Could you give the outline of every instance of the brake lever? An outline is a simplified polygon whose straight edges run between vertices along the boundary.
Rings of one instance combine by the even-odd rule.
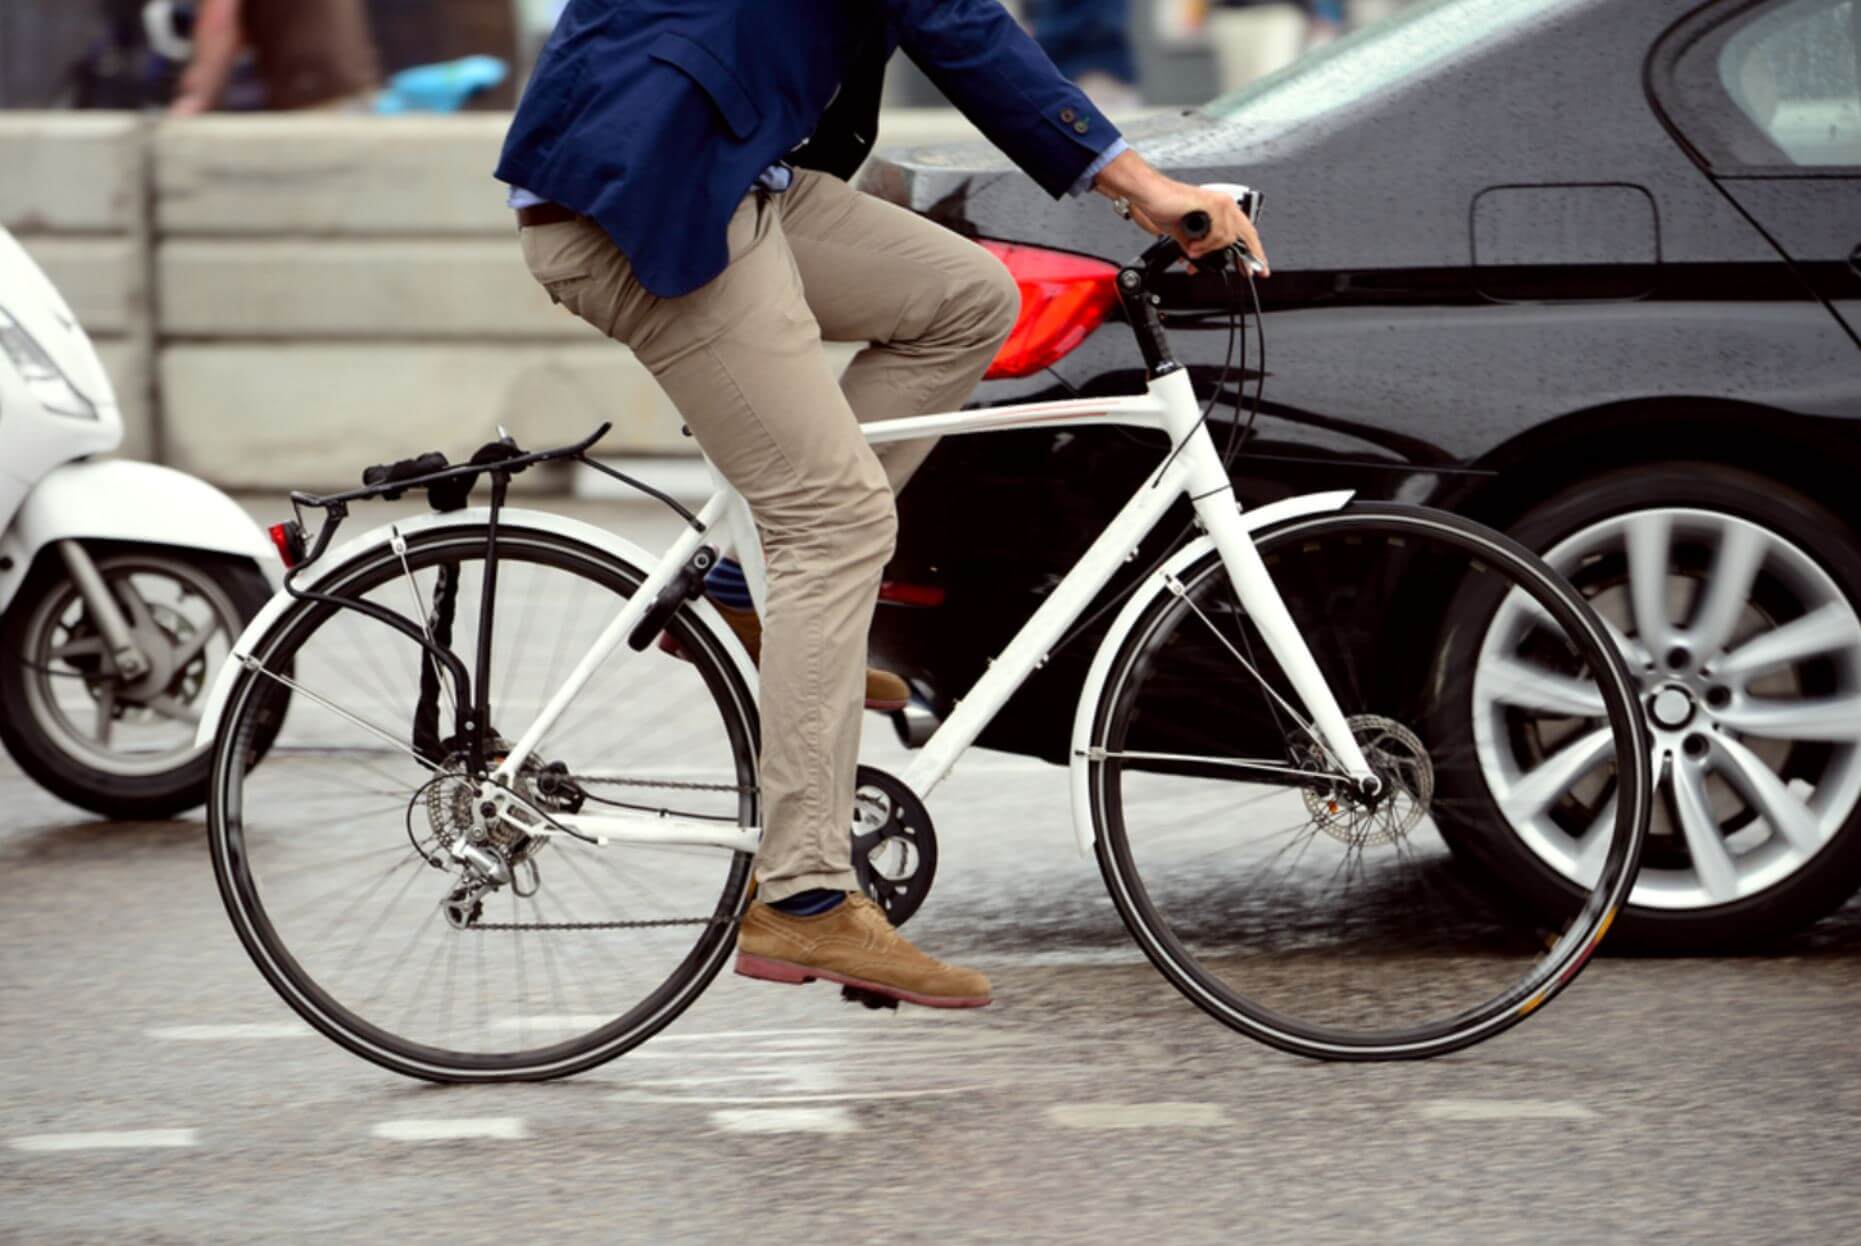
[[[1262,276],[1266,270],[1264,263],[1255,256],[1241,243],[1237,241],[1230,248],[1234,253],[1238,262],[1244,265],[1249,272],[1256,276]]]

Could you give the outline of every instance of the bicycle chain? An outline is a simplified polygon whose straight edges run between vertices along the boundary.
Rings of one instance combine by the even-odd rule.
[[[734,924],[735,919],[711,918],[685,918],[681,919],[647,919],[599,922],[491,923],[474,923],[465,929],[483,932],[525,932],[580,931],[722,925]],[[692,791],[716,791],[742,794],[755,790],[738,785],[710,784],[686,781],[637,779],[593,779],[569,775],[574,782],[585,785],[627,786]]]
[[[589,785],[624,786],[693,791],[714,791],[741,794],[753,794],[757,789],[738,785],[715,784],[686,781],[638,779],[591,779],[571,774],[569,778],[578,784]]]
[[[473,923],[465,928],[471,931],[498,932],[561,931],[577,931],[721,925],[732,924],[735,919],[707,918],[689,918],[685,919],[643,919],[627,921],[532,923]]]

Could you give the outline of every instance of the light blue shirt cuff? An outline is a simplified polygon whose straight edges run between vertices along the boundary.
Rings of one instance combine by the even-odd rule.
[[[1115,159],[1129,149],[1129,144],[1121,137],[1114,140],[1087,168],[1069,189],[1068,194],[1072,196],[1079,196],[1090,191],[1097,176]]]

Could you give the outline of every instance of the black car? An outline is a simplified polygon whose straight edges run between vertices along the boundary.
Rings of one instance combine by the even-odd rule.
[[[1626,928],[1641,944],[1675,950],[1749,945],[1825,914],[1861,884],[1861,134],[1861,0],[1436,0],[1338,43],[1208,108],[1137,124],[1127,135],[1155,164],[1190,182],[1247,182],[1267,195],[1262,225],[1275,275],[1259,285],[1267,356],[1264,402],[1235,474],[1245,504],[1335,487],[1455,510],[1515,534],[1578,583],[1616,628],[1645,689],[1664,792]],[[1121,430],[1084,429],[945,441],[901,499],[902,541],[873,641],[878,659],[913,678],[923,702],[899,721],[908,739],[948,711],[1167,447]],[[991,244],[1022,280],[1023,318],[978,398],[982,404],[1142,390],[1142,368],[1111,298],[1111,267],[1143,242],[1096,197],[1053,203],[990,150],[970,146],[893,152],[869,166],[864,186]],[[985,735],[982,744],[1064,762],[1073,705],[1096,639],[1091,629],[1062,648]],[[1207,270],[1182,274],[1165,300],[1176,347],[1205,394],[1222,378],[1230,304],[1246,294]],[[1222,388],[1213,419],[1231,422],[1260,377],[1257,356]],[[1541,854],[1575,853],[1575,842],[1552,826],[1513,826]]]

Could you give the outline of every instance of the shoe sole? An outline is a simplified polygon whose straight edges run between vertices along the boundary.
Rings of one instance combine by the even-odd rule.
[[[668,633],[661,632],[658,648],[663,652],[682,661],[691,661],[677,641]],[[864,702],[865,709],[876,712],[893,713],[905,709],[909,700],[893,700],[881,701],[869,699]]]
[[[818,980],[825,980],[899,1001],[932,1008],[959,1009],[984,1007],[992,1002],[991,997],[951,997],[926,995],[816,967],[802,966],[740,952],[735,965],[735,973],[753,979],[785,984],[801,985]]]

